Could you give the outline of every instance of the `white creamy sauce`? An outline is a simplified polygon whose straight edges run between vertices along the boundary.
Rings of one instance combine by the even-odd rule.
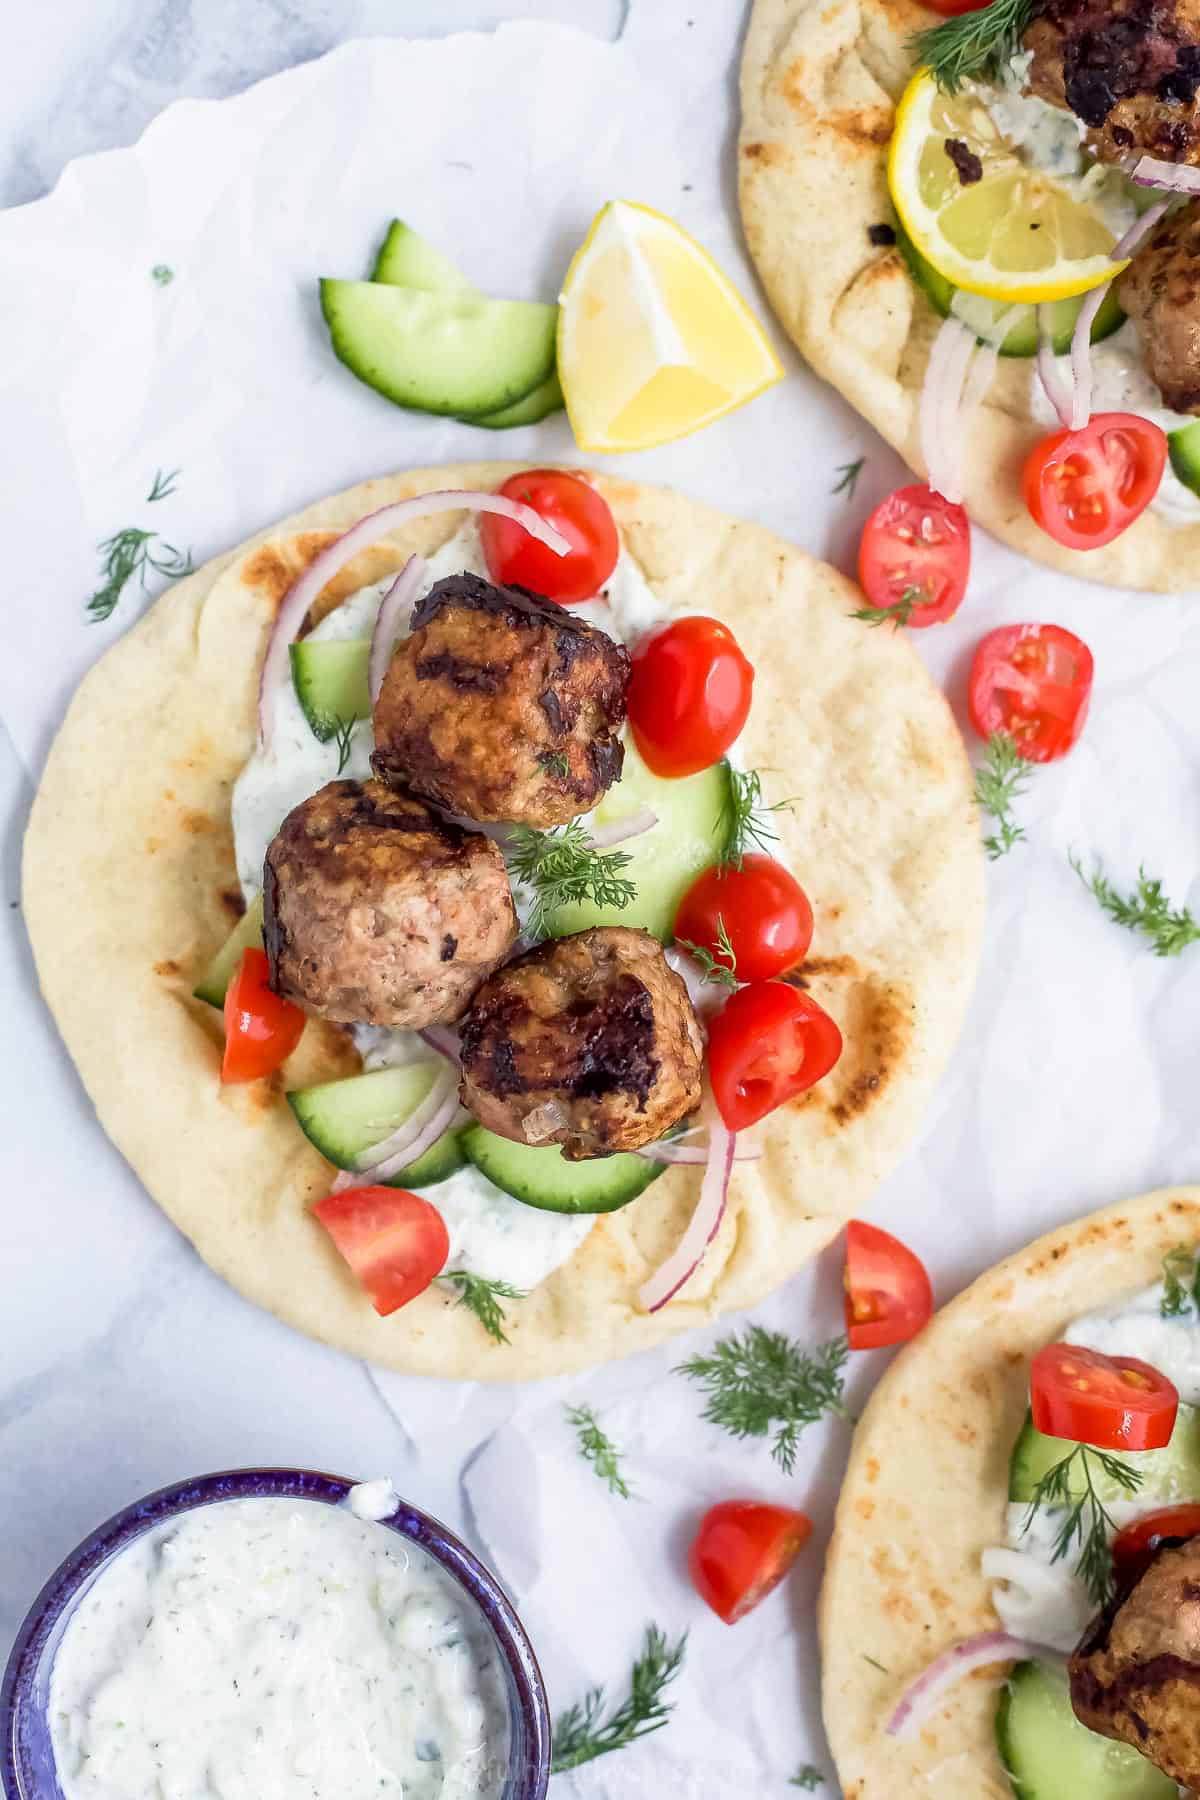
[[[151,1529],[104,1568],[70,1617],[52,1669],[48,1712],[58,1779],[66,1800],[401,1800],[499,1800],[506,1779],[509,1735],[504,1673],[490,1631],[470,1600],[423,1550],[357,1515],[355,1489],[348,1508],[278,1497],[209,1504]],[[367,1511],[386,1484],[370,1483]]]
[[[595,1222],[594,1216],[561,1214],[530,1207],[499,1191],[478,1171],[468,1166],[425,1191],[444,1219],[451,1241],[446,1271],[466,1271],[529,1291],[564,1264],[587,1237]],[[265,854],[283,819],[298,804],[338,777],[339,746],[315,738],[289,680],[278,695],[272,741],[268,751],[257,749],[238,778],[231,798],[237,876],[248,904],[261,892]],[[571,612],[630,646],[669,616],[624,548],[601,598],[571,608]],[[314,628],[309,640],[369,638],[390,578],[350,596]],[[439,580],[462,571],[487,577],[477,522],[470,520],[428,561],[428,572],[413,604]],[[359,1026],[351,1028],[366,1068],[373,1069],[429,1058],[429,1050],[416,1034]],[[374,739],[370,720],[355,724],[343,779],[368,779]],[[531,897],[517,885],[513,887],[519,922],[524,925]]]

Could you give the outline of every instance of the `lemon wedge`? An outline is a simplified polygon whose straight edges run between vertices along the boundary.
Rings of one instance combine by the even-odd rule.
[[[740,295],[705,251],[674,221],[648,207],[616,200],[601,209],[568,270],[562,292],[557,345],[558,371],[570,420],[580,448],[594,453],[646,449],[692,433],[753,398],[784,375],[767,337]]]
[[[1129,265],[1110,256],[1117,240],[1094,206],[1059,181],[1024,163],[1003,137],[980,99],[964,89],[952,96],[942,92],[928,70],[920,70],[909,83],[898,108],[887,173],[893,201],[906,232],[928,262],[957,287],[992,299],[1014,303],[1041,303],[1072,297],[1104,283]]]

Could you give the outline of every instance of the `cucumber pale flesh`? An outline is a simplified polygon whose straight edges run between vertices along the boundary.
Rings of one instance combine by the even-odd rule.
[[[430,1092],[441,1066],[427,1061],[378,1070],[290,1092],[286,1097],[303,1132],[324,1157],[340,1169],[354,1170],[365,1153],[400,1127]],[[416,1161],[389,1178],[385,1185],[400,1187],[429,1186],[463,1167],[464,1157],[460,1144],[461,1131],[454,1129],[447,1132]]]
[[[1148,1503],[1200,1500],[1200,1410],[1181,1403],[1170,1443],[1161,1450],[1121,1454],[1143,1475],[1137,1498]],[[1029,1416],[1015,1444],[1010,1464],[1009,1499],[1014,1502],[1030,1503],[1039,1481],[1049,1468],[1071,1454],[1074,1444],[1038,1433]],[[1089,1472],[1098,1497],[1105,1503],[1128,1498],[1128,1493],[1101,1470],[1092,1458]],[[1070,1499],[1081,1498],[1087,1489],[1080,1458],[1070,1470]]]
[[[566,1160],[556,1146],[536,1148],[515,1143],[477,1124],[466,1127],[462,1142],[468,1160],[495,1185],[519,1201],[538,1209],[570,1214],[597,1214],[616,1210],[638,1197],[663,1170],[662,1165],[626,1152],[579,1162]]]
[[[1015,1666],[1000,1700],[996,1723],[997,1748],[1017,1800],[1177,1800],[1178,1787],[1134,1749],[1090,1731],[1077,1720],[1071,1705],[1066,1675],[1060,1668],[1028,1660]]]
[[[252,902],[208,965],[200,981],[193,989],[193,996],[217,1008],[223,1007],[228,985],[241,962],[244,951],[248,948],[261,948],[263,943],[262,929],[263,921],[262,899],[260,895]]]
[[[291,672],[296,696],[313,734],[322,742],[328,742],[346,722],[369,718],[371,711],[368,684],[369,640],[303,640],[290,647]]]

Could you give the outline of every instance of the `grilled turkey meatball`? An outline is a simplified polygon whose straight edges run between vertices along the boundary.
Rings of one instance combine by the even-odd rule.
[[[1180,413],[1200,413],[1200,204],[1192,203],[1162,221],[1119,282],[1118,295],[1127,313],[1137,321],[1148,371],[1162,392],[1166,406]]]
[[[697,1106],[700,1097],[701,1033],[683,982],[670,968],[657,941],[643,930],[596,928],[538,946],[506,966],[482,986],[462,1028],[463,1103],[491,1131],[530,1145],[559,1144],[569,1160],[638,1148],[657,1139]]]
[[[455,814],[483,821],[520,821],[540,828],[563,823],[592,808],[621,773],[624,752],[617,735],[624,721],[629,662],[624,647],[561,607],[517,587],[499,587],[474,575],[462,574],[438,581],[414,610],[411,635],[397,646],[375,707],[375,771],[384,781],[400,783]]]
[[[332,782],[291,811],[267,851],[264,875],[264,936],[274,990],[326,1019],[400,1029],[459,1019],[480,984],[508,953],[518,934],[515,913],[502,853],[490,839],[442,821],[419,801],[374,780]]]
[[[1200,0],[1047,0],[1025,34],[1024,45],[1035,54],[1027,82],[1031,93],[1074,112],[1088,128],[1087,146],[1104,161],[1121,162],[1143,154],[1175,163],[1200,163]]]
[[[1129,1593],[1102,1615],[1084,1638],[1070,1662],[1071,1701],[1076,1715],[1088,1729],[1133,1746],[1166,1774],[1185,1786],[1200,1787],[1200,1538],[1162,1549]]]

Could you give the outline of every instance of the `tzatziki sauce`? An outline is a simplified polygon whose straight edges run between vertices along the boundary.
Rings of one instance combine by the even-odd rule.
[[[421,1548],[375,1522],[383,1483],[369,1483],[342,1506],[282,1497],[235,1499],[202,1506],[151,1528],[103,1569],[69,1618],[51,1673],[48,1712],[57,1776],[65,1800],[405,1800],[499,1800],[507,1779],[509,1736],[505,1675],[495,1641],[470,1597]]]

